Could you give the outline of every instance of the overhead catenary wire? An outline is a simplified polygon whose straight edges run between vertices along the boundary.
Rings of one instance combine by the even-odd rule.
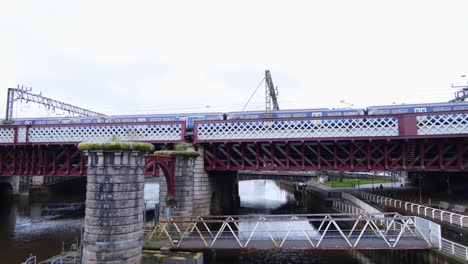
[[[251,96],[250,97],[247,102],[244,106],[242,110],[243,112],[255,94],[258,90],[265,80],[265,76],[258,85]]]

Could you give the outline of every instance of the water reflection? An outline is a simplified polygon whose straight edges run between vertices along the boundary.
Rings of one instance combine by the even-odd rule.
[[[240,214],[247,214],[250,212],[265,214],[271,213],[274,210],[279,208],[286,203],[290,201],[294,201],[294,194],[288,191],[281,188],[277,185],[275,181],[265,180],[254,180],[250,181],[243,181],[239,182],[239,193],[241,201],[241,210]]]
[[[62,242],[69,242],[77,237],[83,224],[84,206],[84,201],[82,197],[75,198],[57,197],[53,200],[29,202],[29,196],[21,196],[18,200],[6,203],[2,203],[0,207],[0,247],[1,263],[21,263],[30,253],[38,256],[39,259],[44,259],[60,252]]]

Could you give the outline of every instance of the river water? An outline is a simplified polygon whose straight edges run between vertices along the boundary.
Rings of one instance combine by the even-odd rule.
[[[43,201],[29,201],[28,196],[22,196],[17,201],[0,204],[0,263],[19,263],[25,260],[30,253],[37,256],[39,261],[60,253],[63,241],[67,247],[79,236],[84,216],[84,196],[53,196]],[[253,250],[240,252],[218,252],[211,258],[210,263],[222,264],[281,263],[295,264],[316,263],[349,263],[354,264],[389,263],[429,263],[433,264],[448,263],[429,252],[423,251],[374,251],[370,252],[354,251],[278,250]],[[238,214],[280,214],[303,213],[319,213],[328,210],[320,201],[310,197],[295,198],[294,194],[279,186],[276,182],[267,180],[257,180],[239,182],[239,192],[241,200],[241,207]],[[159,187],[157,183],[150,182],[145,184],[145,198],[148,210],[152,209],[158,200]]]

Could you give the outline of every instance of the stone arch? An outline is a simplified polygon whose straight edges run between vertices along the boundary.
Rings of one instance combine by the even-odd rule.
[[[4,197],[6,196],[10,196],[14,194],[14,189],[12,185],[8,182],[0,182],[0,196]]]

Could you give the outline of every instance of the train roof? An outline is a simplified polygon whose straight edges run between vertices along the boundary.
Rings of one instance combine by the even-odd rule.
[[[125,115],[117,115],[107,116],[107,118],[118,117],[142,117],[161,116],[172,116],[176,115],[180,116],[187,115],[221,115],[224,113],[222,112],[207,112],[203,113],[169,113],[151,114],[143,114]]]
[[[285,113],[289,112],[314,111],[343,111],[364,110],[361,108],[331,108],[333,109],[327,108],[316,108],[312,109],[296,109],[276,110],[272,110],[271,113]],[[246,114],[253,113],[266,113],[266,111],[262,110],[258,110],[256,111],[239,111],[227,112],[227,114],[239,114],[248,113]]]
[[[408,104],[403,104],[387,105],[373,106],[369,106],[367,107],[368,109],[373,108],[386,108],[405,107],[416,107],[433,106],[452,105],[468,105],[468,102],[437,102],[435,103],[428,103]]]

